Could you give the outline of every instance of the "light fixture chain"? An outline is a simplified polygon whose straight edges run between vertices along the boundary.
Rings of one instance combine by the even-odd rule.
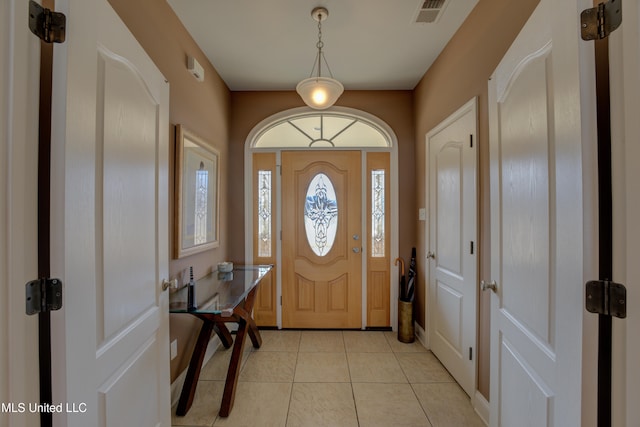
[[[312,69],[309,75],[309,77],[313,77],[314,76],[314,72],[320,59],[320,56],[318,52],[316,55],[316,57],[313,62]]]
[[[320,13],[319,12],[318,19],[318,41],[316,45],[318,49],[318,78],[321,77],[321,57],[323,57],[323,54],[322,49],[324,45],[322,41],[322,17]],[[325,62],[326,64],[326,60],[325,58]]]
[[[318,41],[317,46],[320,50],[324,45],[324,44],[322,41],[322,21],[319,17],[318,24]]]
[[[331,78],[334,78],[332,72],[324,54],[323,52],[322,55],[322,59],[323,59],[327,69]]]

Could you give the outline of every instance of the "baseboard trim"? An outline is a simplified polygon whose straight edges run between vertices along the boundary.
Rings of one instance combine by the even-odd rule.
[[[429,349],[427,337],[425,330],[416,322],[415,323],[415,328],[414,326],[416,336],[422,345],[427,349]]]
[[[473,401],[473,406],[475,411],[486,425],[489,426],[490,414],[490,404],[480,392],[476,390]]]
[[[476,390],[474,395],[471,400],[471,402],[475,412],[477,413],[485,425],[489,426],[490,412],[490,404],[480,392]],[[424,329],[417,323],[415,323],[415,328],[416,336],[418,339],[426,349],[430,349],[429,347],[427,335]]]
[[[171,404],[173,408],[178,402],[187,373],[188,369],[188,365],[180,374],[171,384]],[[216,335],[210,340],[206,350],[203,362],[203,367],[210,360],[217,350],[221,343],[220,338]]]

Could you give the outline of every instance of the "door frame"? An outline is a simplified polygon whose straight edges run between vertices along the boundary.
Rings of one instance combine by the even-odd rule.
[[[362,208],[363,233],[366,222],[366,192],[364,187],[366,183],[366,152],[374,152],[385,151],[390,153],[390,225],[391,251],[390,264],[391,279],[390,288],[390,324],[393,330],[397,330],[397,304],[393,304],[398,299],[398,267],[393,265],[393,260],[399,256],[399,208],[398,149],[397,136],[390,126],[378,117],[364,111],[346,107],[335,106],[323,111],[343,113],[374,123],[387,134],[389,141],[389,148],[374,147],[312,148],[316,150],[341,151],[361,151],[363,182]],[[318,112],[308,107],[298,107],[279,112],[266,118],[253,127],[245,140],[244,157],[244,185],[245,259],[254,260],[253,245],[253,206],[253,152],[274,152],[276,156],[276,168],[280,171],[281,161],[281,151],[301,150],[299,148],[283,147],[263,149],[255,148],[255,143],[261,134],[272,125],[288,117],[304,113]],[[278,207],[275,220],[277,235],[282,231],[282,218],[281,177],[280,173],[276,173],[275,182],[275,202]],[[366,299],[367,295],[366,273],[367,269],[366,257],[363,257],[362,268],[362,330],[367,327]],[[280,303],[282,296],[282,270],[278,267],[276,275],[277,328],[282,329],[282,312]],[[276,265],[282,265],[282,245],[279,237],[276,242]],[[367,242],[363,239],[363,252],[367,250],[368,246]]]
[[[475,229],[473,234],[475,261],[476,266],[474,279],[475,285],[474,303],[473,352],[474,362],[473,377],[473,391],[470,396],[474,408],[476,398],[478,362],[478,335],[479,313],[478,305],[479,297],[478,291],[480,258],[479,226],[480,222],[479,187],[478,130],[479,126],[478,119],[478,97],[473,97],[428,132],[425,137],[426,147],[425,151],[427,171],[425,175],[425,183],[427,206],[427,224],[425,228],[425,241],[428,247],[427,251],[434,251],[430,246],[432,219],[431,213],[430,176],[431,172],[429,168],[430,164],[431,138],[457,121],[468,113],[473,112],[475,121],[474,138],[473,142],[475,153],[474,176],[475,180],[475,219]],[[432,260],[427,260],[425,290],[425,343],[426,348],[430,348],[432,328],[431,319],[434,303],[430,297],[435,284],[431,283]]]
[[[38,136],[38,100],[40,40],[28,30],[28,2],[10,0],[0,5],[0,20],[2,24],[0,50],[3,65],[0,69],[0,177],[0,280],[0,341],[3,345],[0,355],[0,376],[7,379],[0,386],[0,402],[6,403],[39,402],[38,369],[33,369],[38,363],[38,323],[37,316],[26,316],[24,283],[37,278],[37,173],[37,166]],[[19,427],[39,424],[39,413],[24,413],[0,412],[0,424]]]
[[[635,245],[640,235],[640,228],[636,220],[640,212],[640,200],[633,184],[640,181],[640,173],[633,163],[640,155],[637,143],[640,133],[640,124],[635,117],[640,108],[640,100],[637,95],[640,91],[640,82],[637,77],[640,70],[640,37],[638,33],[640,22],[640,7],[636,1],[624,2],[622,25],[609,36],[609,45],[611,101],[613,220],[613,280],[627,286],[627,305],[630,309],[626,319],[613,318],[612,417],[614,426],[630,425],[631,421],[640,419],[640,408],[635,402],[640,392],[640,370],[634,368],[640,354],[640,341],[636,332],[640,325],[640,317],[636,309],[640,304],[640,296],[637,291],[640,284],[640,267],[637,262]]]

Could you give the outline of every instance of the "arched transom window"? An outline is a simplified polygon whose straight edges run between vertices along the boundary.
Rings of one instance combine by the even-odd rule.
[[[353,148],[376,147],[391,147],[391,138],[388,132],[375,123],[360,116],[356,116],[340,112],[325,112],[321,113],[311,112],[287,117],[273,123],[261,130],[254,140],[254,148],[293,148],[297,147],[318,148]]]

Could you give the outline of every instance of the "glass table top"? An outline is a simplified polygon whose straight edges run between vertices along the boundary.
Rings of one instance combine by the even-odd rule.
[[[230,315],[233,310],[249,293],[271,269],[271,265],[253,265],[249,266],[235,266],[233,271],[226,273],[215,271],[196,281],[194,287],[196,308],[188,309],[189,285],[183,287],[170,294],[169,301],[169,313],[217,314]]]

